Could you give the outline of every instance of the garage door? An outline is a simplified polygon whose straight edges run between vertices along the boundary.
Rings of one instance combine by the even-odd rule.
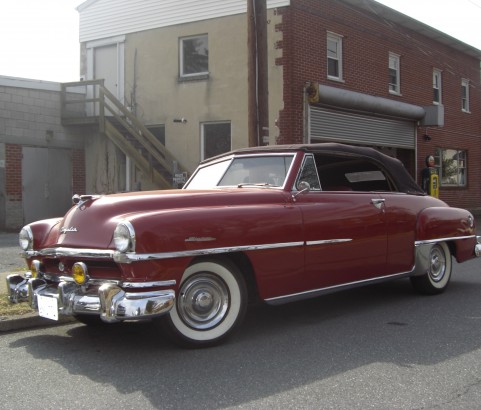
[[[311,142],[320,142],[326,141],[400,148],[415,149],[415,121],[388,118],[361,114],[310,105],[308,118],[309,124],[309,136]]]

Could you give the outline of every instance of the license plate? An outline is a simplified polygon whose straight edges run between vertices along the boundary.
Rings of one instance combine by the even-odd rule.
[[[52,297],[38,295],[37,300],[39,316],[53,320],[58,321],[58,302],[56,298]]]

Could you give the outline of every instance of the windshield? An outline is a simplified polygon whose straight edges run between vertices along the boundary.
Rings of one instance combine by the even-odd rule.
[[[279,187],[283,187],[294,156],[290,155],[281,155],[237,157],[224,161],[204,166],[198,169],[184,189],[203,189],[227,186],[236,186],[240,188],[246,186]]]

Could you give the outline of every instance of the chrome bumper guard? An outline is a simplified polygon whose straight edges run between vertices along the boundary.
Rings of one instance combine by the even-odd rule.
[[[119,285],[111,283],[103,283],[96,292],[88,291],[85,286],[78,285],[73,282],[62,281],[56,285],[50,285],[43,279],[26,278],[17,274],[7,276],[7,283],[8,299],[13,303],[28,302],[31,307],[38,310],[38,296],[44,296],[57,299],[58,315],[69,316],[83,314],[99,315],[102,320],[107,323],[113,323],[125,320],[136,320],[154,318],[168,313],[174,305],[175,299],[175,290],[161,290],[142,292],[126,292]]]

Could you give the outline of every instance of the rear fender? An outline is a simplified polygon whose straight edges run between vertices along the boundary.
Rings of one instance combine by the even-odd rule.
[[[446,242],[458,262],[462,262],[475,256],[474,253],[476,242],[474,217],[470,212],[464,209],[445,207],[432,207],[422,210],[418,217],[416,231],[416,246],[418,254],[427,248],[430,248],[430,244],[441,242]]]

